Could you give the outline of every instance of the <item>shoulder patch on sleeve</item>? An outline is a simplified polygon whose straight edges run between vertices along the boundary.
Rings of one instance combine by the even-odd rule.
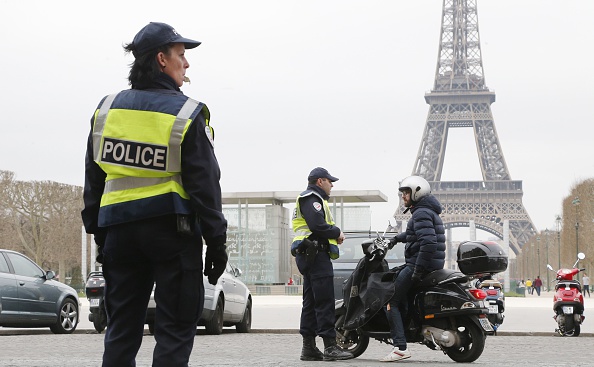
[[[205,132],[208,139],[213,148],[214,148],[214,136],[213,129],[208,125],[206,125],[205,128]]]
[[[315,202],[314,201],[313,206],[316,211],[320,211],[322,210],[322,206],[321,203],[317,202]]]

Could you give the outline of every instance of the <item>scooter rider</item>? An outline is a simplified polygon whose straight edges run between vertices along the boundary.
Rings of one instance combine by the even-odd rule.
[[[402,181],[399,188],[406,209],[404,213],[411,211],[413,217],[408,221],[406,231],[399,234],[392,239],[389,246],[391,248],[398,242],[405,242],[405,260],[406,266],[399,273],[395,281],[395,293],[386,306],[387,317],[390,325],[392,339],[394,347],[392,351],[379,361],[389,362],[410,358],[412,353],[408,352],[401,311],[407,308],[407,294],[414,283],[419,281],[423,275],[435,270],[443,269],[445,261],[445,230],[441,219],[439,215],[442,211],[441,204],[431,193],[429,183],[423,178],[419,176],[409,176]]]
[[[300,324],[300,333],[303,338],[303,346],[300,360],[313,361],[324,360],[328,361],[349,359],[354,357],[352,353],[343,351],[336,344],[333,280],[333,268],[331,260],[339,257],[337,245],[341,244],[345,237],[340,228],[336,227],[327,201],[336,178],[323,168],[317,167],[309,173],[307,189],[297,197],[292,222],[293,230],[296,234],[291,247],[291,252],[296,258],[296,264],[304,279],[303,288],[303,303]],[[323,338],[325,348],[323,353],[316,347],[315,338],[317,334]]]

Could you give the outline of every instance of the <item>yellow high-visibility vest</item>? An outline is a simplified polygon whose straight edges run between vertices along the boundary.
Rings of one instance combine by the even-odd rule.
[[[301,241],[311,235],[312,233],[301,213],[299,199],[307,196],[313,194],[317,196],[322,200],[326,223],[330,225],[335,225],[335,223],[329,206],[327,200],[323,199],[319,194],[311,190],[308,190],[298,196],[296,200],[296,206],[293,214],[292,225],[295,236],[292,243],[292,248],[298,246]],[[338,259],[340,254],[339,253],[338,245],[336,239],[328,239],[329,244],[329,248],[328,252],[331,259]]]
[[[164,214],[191,214],[189,196],[183,188],[181,180],[181,143],[198,110],[206,115],[207,129],[209,114],[206,106],[197,101],[180,95],[167,100],[180,105],[176,114],[157,111],[149,111],[131,108],[112,108],[112,104],[118,93],[107,97],[96,111],[93,127],[93,147],[94,161],[106,172],[106,181],[100,205],[99,226],[106,226],[153,216],[157,213]],[[129,90],[120,93],[123,98],[130,98],[132,104],[137,100],[146,102],[147,98],[154,98],[154,93],[143,91]],[[159,202],[160,208],[153,208],[155,202]],[[120,213],[128,213],[126,218]],[[151,207],[154,213],[146,210]]]

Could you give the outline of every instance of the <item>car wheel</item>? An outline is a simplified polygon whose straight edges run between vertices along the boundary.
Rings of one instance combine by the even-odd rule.
[[[252,309],[251,300],[248,299],[247,301],[245,310],[243,318],[240,323],[236,324],[236,329],[238,333],[249,333],[251,329],[252,316],[251,307]]]
[[[213,314],[212,318],[206,322],[205,326],[207,334],[214,335],[221,335],[223,328],[223,317],[224,307],[223,302],[220,297],[217,301],[216,307]]]
[[[73,333],[76,328],[78,324],[79,319],[78,306],[75,301],[67,297],[62,303],[58,317],[58,322],[54,325],[50,326],[50,330],[55,334],[68,334]]]

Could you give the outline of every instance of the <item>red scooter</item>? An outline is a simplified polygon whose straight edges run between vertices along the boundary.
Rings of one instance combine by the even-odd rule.
[[[556,282],[553,309],[556,312],[554,318],[558,325],[557,332],[562,336],[579,336],[580,332],[580,327],[585,318],[584,314],[584,300],[581,291],[581,285],[579,281],[572,278],[584,269],[575,268],[579,261],[585,258],[585,253],[578,253],[578,259],[571,269],[563,268],[556,271]],[[550,264],[546,264],[549,270],[554,271]]]

